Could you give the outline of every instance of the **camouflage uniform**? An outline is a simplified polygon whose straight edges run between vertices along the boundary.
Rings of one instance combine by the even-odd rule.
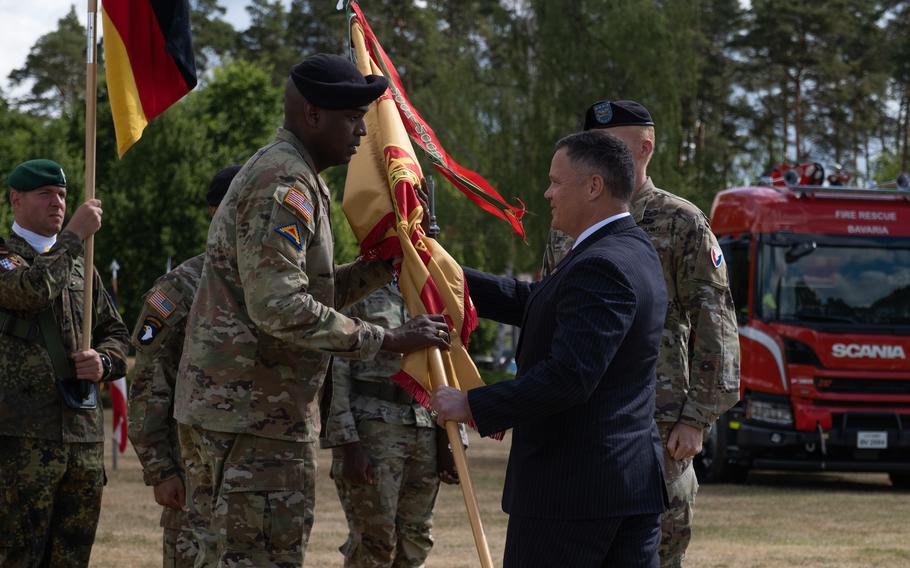
[[[370,362],[338,360],[333,367],[332,403],[321,438],[322,447],[333,448],[332,474],[349,524],[349,537],[341,549],[348,567],[389,567],[422,566],[433,544],[431,535],[432,513],[438,491],[436,428],[428,410],[416,402],[389,379],[401,369],[401,355],[383,352]],[[346,314],[389,328],[401,326],[407,319],[404,301],[395,285],[390,283],[350,308]],[[373,466],[375,485],[356,484],[343,479],[343,451],[339,446],[360,442]]]
[[[736,317],[727,278],[727,270],[706,216],[692,203],[654,186],[649,178],[633,196],[630,210],[638,225],[648,233],[661,261],[669,299],[657,371],[656,419],[665,447],[671,430],[677,422],[705,430],[739,399],[739,349]],[[662,517],[661,566],[667,567],[681,566],[691,535],[692,505],[698,486],[691,460],[674,461],[665,450],[665,478],[670,498],[670,507]],[[547,276],[572,245],[572,238],[552,230],[542,269],[542,276]]]
[[[346,317],[333,308],[346,306],[392,279],[389,263],[378,261],[335,267],[330,219],[330,195],[301,142],[287,130],[279,129],[276,139],[253,156],[235,178],[211,223],[202,278],[189,318],[176,389],[175,418],[181,423],[180,444],[186,467],[188,500],[211,513],[211,525],[217,540],[217,550],[202,549],[196,564],[301,566],[313,516],[316,422],[318,415],[318,395],[333,355],[371,360],[381,348],[385,330],[375,325]]]
[[[143,467],[145,485],[154,486],[174,476],[184,477],[184,469],[180,454],[176,423],[173,419],[174,393],[177,371],[183,349],[186,317],[191,307],[203,268],[204,258],[204,253],[188,260],[157,280],[146,296],[143,310],[137,321],[131,340],[137,355],[130,376],[129,409],[129,436]],[[165,567],[192,567],[198,551],[185,512],[164,507],[159,524],[163,529],[163,558]],[[163,309],[162,298],[173,305],[173,310]]]
[[[73,409],[65,405],[57,389],[54,369],[40,333],[32,342],[7,333],[0,333],[0,566],[87,566],[98,520],[105,477],[103,467],[103,415],[100,403],[93,409]],[[75,234],[64,230],[48,253],[38,255],[26,241],[13,233],[5,249],[0,246],[0,308],[27,322],[52,305],[67,354],[80,350],[85,268],[81,257],[82,243]],[[128,332],[104,290],[98,272],[94,272],[94,309],[93,348],[111,358],[110,380],[125,374]]]

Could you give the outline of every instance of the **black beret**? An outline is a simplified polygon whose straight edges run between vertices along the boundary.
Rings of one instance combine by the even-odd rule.
[[[21,192],[28,192],[44,186],[53,186],[66,187],[66,178],[61,165],[51,160],[45,159],[34,159],[19,164],[8,177],[8,184],[11,188]]]
[[[654,122],[648,110],[642,104],[629,100],[620,100],[616,101],[600,101],[590,106],[585,115],[584,130],[599,129],[623,126],[653,126]]]
[[[290,77],[301,94],[313,105],[328,109],[346,109],[366,106],[381,96],[387,88],[388,84],[384,76],[378,75],[369,75],[365,77],[349,59],[340,56],[320,53],[309,57],[291,69]]]
[[[233,165],[225,168],[218,172],[211,180],[205,197],[207,204],[211,207],[215,207],[219,206],[227,191],[233,179],[240,170],[242,166],[238,165]]]

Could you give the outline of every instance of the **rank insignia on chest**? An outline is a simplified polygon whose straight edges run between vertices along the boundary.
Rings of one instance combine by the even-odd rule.
[[[713,265],[715,269],[719,268],[723,263],[723,252],[717,247],[715,246],[711,248],[711,260]]]
[[[162,322],[153,316],[148,316],[144,321],[137,337],[138,341],[141,345],[148,345],[152,343],[159,332],[162,328]]]
[[[13,270],[19,266],[19,264],[16,260],[11,257],[0,259],[0,267],[6,270]]]
[[[313,204],[309,198],[300,191],[294,188],[289,188],[287,193],[284,199],[284,203],[296,211],[308,222],[312,219],[314,209]]]
[[[301,239],[299,226],[296,222],[279,227],[275,229],[276,232],[289,240],[297,249],[302,250],[303,247]]]
[[[165,293],[160,290],[156,289],[148,299],[147,302],[158,314],[165,318],[169,317],[175,310],[175,304],[169,299]]]

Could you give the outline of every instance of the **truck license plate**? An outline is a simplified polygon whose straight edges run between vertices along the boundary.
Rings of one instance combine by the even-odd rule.
[[[888,447],[888,431],[860,431],[857,435],[857,448],[862,449],[884,449]]]

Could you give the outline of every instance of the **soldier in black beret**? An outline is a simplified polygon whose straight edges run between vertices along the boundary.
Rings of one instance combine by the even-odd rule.
[[[345,316],[339,309],[392,280],[391,265],[384,260],[361,260],[336,268],[330,219],[331,195],[319,173],[328,167],[348,163],[366,134],[365,116],[368,106],[388,89],[384,76],[364,76],[350,60],[334,55],[318,54],[293,67],[285,86],[284,122],[273,141],[258,151],[238,172],[210,226],[205,263],[186,323],[186,336],[175,388],[174,409],[186,471],[186,487],[190,521],[200,546],[195,565],[302,566],[315,512],[315,410],[332,355],[371,361],[380,350],[400,353],[431,345],[444,346],[447,326],[441,316],[420,316],[395,329],[385,330],[374,324]],[[267,539],[259,536],[265,525],[271,528]]]
[[[722,254],[705,214],[690,202],[655,186],[646,171],[655,149],[654,120],[642,104],[629,100],[595,102],[585,111],[584,130],[603,129],[625,142],[632,152],[635,164],[635,187],[630,210],[636,222],[648,234],[661,261],[669,300],[657,370],[656,407],[655,417],[664,445],[664,476],[671,504],[661,519],[660,563],[662,568],[681,567],[691,536],[692,507],[698,487],[692,459],[701,451],[704,434],[713,422],[739,400],[739,348],[736,318]],[[573,245],[572,239],[558,231],[551,230],[541,275],[546,276]]]
[[[233,165],[220,170],[212,179],[208,187],[205,198],[211,215],[213,216],[215,212],[228,190],[235,176],[240,170],[242,166],[238,165]]]

